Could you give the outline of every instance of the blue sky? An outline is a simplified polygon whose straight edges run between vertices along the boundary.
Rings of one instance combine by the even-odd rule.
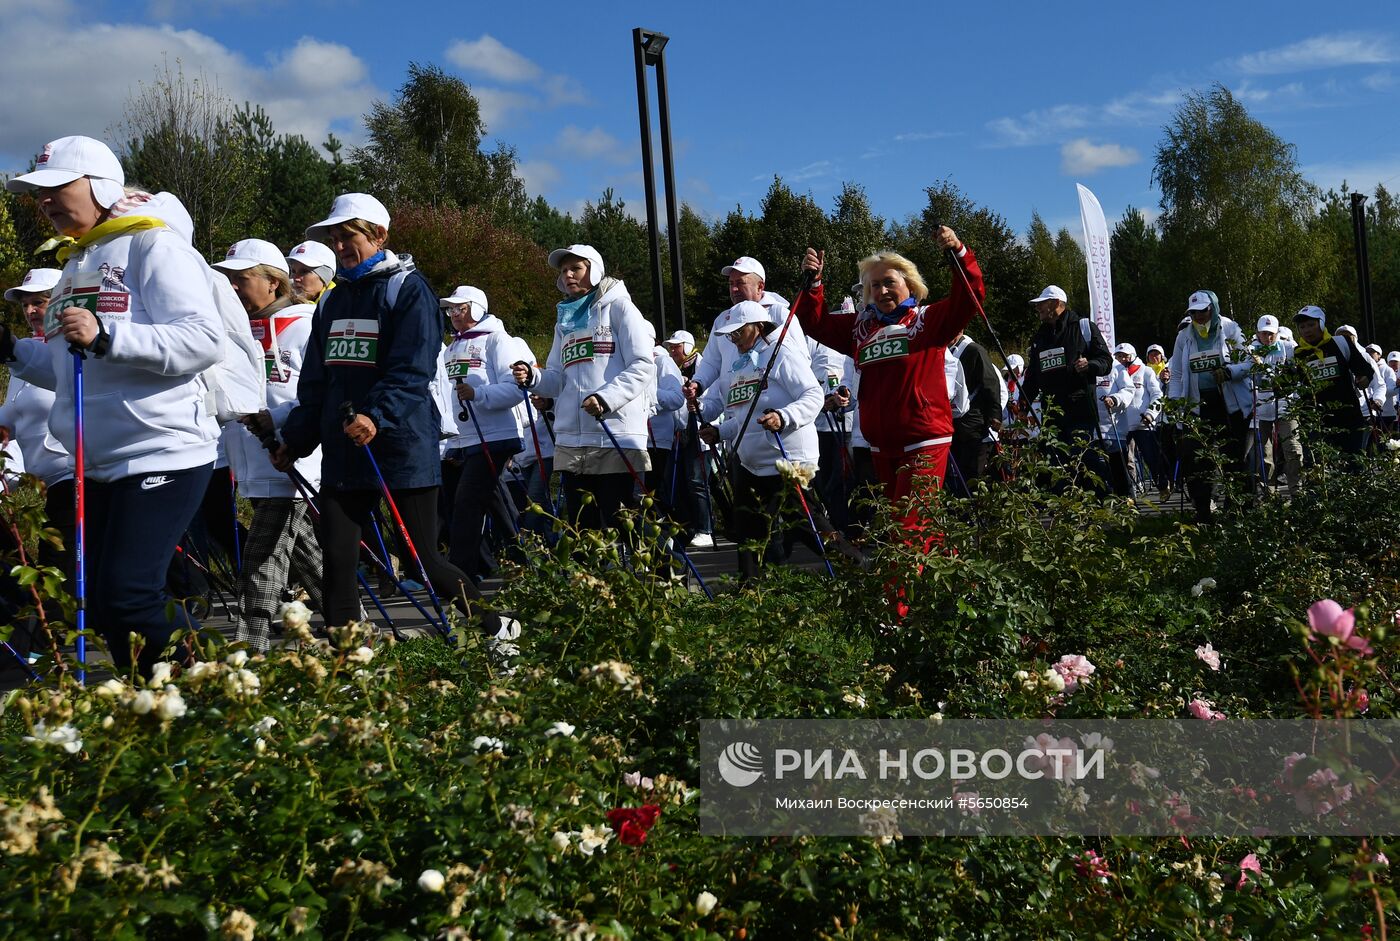
[[[828,208],[844,179],[864,184],[878,213],[899,219],[923,206],[922,188],[946,177],[1024,231],[1034,208],[1054,227],[1078,227],[1075,181],[1096,191],[1111,222],[1129,204],[1156,211],[1150,166],[1163,125],[1184,93],[1220,81],[1241,97],[1255,115],[1296,146],[1304,171],[1321,186],[1400,184],[1400,4],[1351,4],[1343,17],[1314,3],[1235,4],[1186,0],[1145,13],[1146,4],[973,4],[703,3],[438,3],[299,0],[0,0],[7,34],[28,37],[1,56],[0,167],[18,168],[49,138],[72,132],[115,139],[124,99],[168,55],[190,72],[203,68],[234,98],[261,101],[282,128],[320,139],[329,128],[353,142],[362,134],[359,116],[401,83],[409,60],[435,62],[474,85],[489,121],[489,134],[517,148],[528,188],[573,211],[611,185],[639,215],[643,207],[630,28],[640,25],[670,34],[667,60],[681,197],[712,218],[738,205],[754,210],[775,172]]]

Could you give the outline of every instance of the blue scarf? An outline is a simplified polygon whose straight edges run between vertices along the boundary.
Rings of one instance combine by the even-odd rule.
[[[386,258],[386,251],[382,249],[376,253],[349,270],[337,266],[337,277],[352,282],[368,273]]]
[[[574,300],[562,300],[557,305],[557,325],[565,333],[572,333],[587,324],[591,311],[591,306],[596,297],[597,288]]]
[[[867,312],[886,326],[899,322],[909,311],[917,306],[917,301],[911,297],[901,303],[888,314],[881,313],[875,305],[871,304],[867,306]]]

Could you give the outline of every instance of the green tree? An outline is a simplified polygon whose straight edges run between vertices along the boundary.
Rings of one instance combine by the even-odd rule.
[[[478,102],[468,84],[433,65],[409,64],[407,81],[400,87],[393,103],[375,102],[365,121],[369,141],[351,155],[372,192],[388,204],[450,205],[482,209],[498,224],[521,224],[526,218],[528,201],[523,184],[515,172],[515,151],[498,142],[493,151],[482,150],[485,129]]]
[[[1208,92],[1190,92],[1176,111],[1157,150],[1152,179],[1161,191],[1161,227],[1167,291],[1182,299],[1192,289],[1212,289],[1218,294],[1226,315],[1245,323],[1265,313],[1284,314],[1327,292],[1336,269],[1336,245],[1325,239],[1308,237],[1321,196],[1316,186],[1304,178],[1297,164],[1295,148],[1253,117],[1228,89],[1216,84]]]
[[[530,202],[526,215],[526,229],[535,243],[547,251],[568,245],[577,243],[579,236],[578,225],[571,215],[561,212],[540,196]]]
[[[710,225],[692,206],[682,202],[678,224],[682,272],[682,293],[686,316],[686,326],[693,334],[698,326],[702,333],[712,322],[701,305],[701,285],[709,276],[707,268],[711,263],[712,250]],[[669,296],[675,274],[671,270],[669,252],[663,239],[663,276]],[[676,313],[667,308],[667,327],[672,330],[680,328],[680,320]]]
[[[597,202],[586,203],[579,224],[581,242],[597,248],[603,259],[607,275],[624,280],[634,302],[647,318],[656,323],[654,298],[646,225],[626,212],[626,202],[617,198],[612,189],[608,187]]]
[[[761,204],[756,232],[757,240],[743,253],[755,258],[766,268],[766,289],[775,292],[792,301],[799,277],[802,258],[808,246],[826,250],[829,240],[827,217],[809,194],[798,196],[776,176]]]
[[[1088,285],[1087,262],[1083,249],[1068,228],[1062,227],[1055,236],[1054,248],[1060,284],[1067,292],[1072,308],[1087,315],[1091,312]]]
[[[691,323],[707,331],[719,313],[732,306],[726,278],[720,274],[721,269],[743,255],[754,256],[759,239],[759,221],[736,205],[711,231],[709,258],[703,267],[686,275],[696,290],[696,309],[689,314]]]
[[[857,184],[848,182],[843,184],[828,221],[828,237],[823,278],[826,284],[828,306],[835,306],[859,277],[859,261],[883,247],[887,239],[884,220],[872,213],[864,188]]]
[[[1378,342],[1387,352],[1400,347],[1400,209],[1394,196],[1381,184],[1366,204],[1366,220],[1373,309],[1375,320],[1375,337],[1362,337],[1365,342]],[[1350,206],[1350,191],[1344,182],[1340,192],[1327,192],[1313,233],[1336,247],[1336,270],[1329,290],[1314,301],[1338,319],[1338,323],[1349,321],[1364,333],[1357,288],[1355,237]]]
[[[1129,206],[1110,234],[1110,258],[1115,306],[1115,328],[1122,341],[1133,343],[1141,355],[1151,343],[1160,343],[1170,353],[1172,339],[1184,305],[1173,302],[1161,286],[1161,244],[1155,227],[1149,224],[1141,211]]]
[[[919,265],[934,298],[948,294],[951,277],[957,277],[931,239],[936,225],[949,225],[976,254],[988,289],[984,308],[1008,353],[1023,347],[1037,324],[1027,302],[1044,285],[1035,285],[1030,251],[999,213],[975,203],[954,184],[946,180],[926,188],[927,204],[920,214],[892,227],[891,238],[894,248]],[[976,320],[968,332],[995,351],[984,329]]]

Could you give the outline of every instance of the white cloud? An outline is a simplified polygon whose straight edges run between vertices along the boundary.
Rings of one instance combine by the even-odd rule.
[[[532,196],[543,195],[563,177],[560,171],[553,163],[541,160],[526,160],[517,164],[516,170],[517,174],[523,182],[526,190]]]
[[[839,169],[832,161],[822,160],[807,164],[801,167],[776,174],[784,183],[790,186],[796,183],[831,177]],[[757,175],[750,178],[755,182],[765,181],[771,182],[774,174],[767,173]]]
[[[1321,34],[1289,45],[1240,56],[1233,63],[1234,67],[1247,74],[1277,74],[1309,70],[1357,65],[1377,65],[1397,61],[1386,38],[1353,33]]]
[[[560,131],[556,141],[556,149],[569,156],[575,158],[604,160],[612,163],[625,164],[636,160],[636,153],[607,131],[598,126],[585,130],[574,125],[568,125]]]
[[[1365,160],[1321,163],[1302,167],[1302,172],[1325,192],[1330,189],[1340,192],[1342,183],[1346,182],[1350,191],[1373,194],[1377,184],[1384,184],[1393,191],[1400,183],[1400,152]]]
[[[1066,132],[1082,129],[1088,125],[1091,111],[1086,105],[1062,104],[1050,108],[1030,111],[1017,118],[1007,117],[996,119],[988,123],[988,128],[1002,138],[1002,143],[1014,146],[1024,146],[1047,143]]]
[[[498,81],[510,83],[532,82],[541,77],[544,71],[528,58],[506,46],[488,34],[483,34],[480,38],[471,41],[456,40],[447,48],[446,55],[449,61],[465,71],[479,73]]]
[[[1362,79],[1361,84],[1372,91],[1385,91],[1394,87],[1396,82],[1392,73],[1386,69],[1371,74]]]
[[[1076,103],[1066,103],[1030,111],[1016,117],[1004,117],[988,122],[987,127],[997,139],[994,143],[1003,146],[1029,146],[1060,142],[1067,136],[1092,127],[1115,126],[1143,126],[1161,122],[1182,98],[1182,92],[1176,88],[1154,91],[1135,91],[1095,106]]]
[[[126,24],[93,24],[36,10],[33,15],[20,14],[6,24],[28,40],[12,47],[0,59],[0,87],[25,91],[0,97],[0,126],[6,129],[0,148],[0,166],[22,167],[45,141],[77,132],[106,140],[121,122],[127,100],[169,63],[171,69],[182,67],[187,78],[204,77],[237,105],[247,101],[262,104],[279,132],[299,133],[318,145],[332,128],[352,142],[362,134],[361,115],[380,92],[368,83],[365,64],[344,46],[305,37],[289,49],[269,56],[269,65],[255,64],[199,31]],[[66,62],[102,62],[101,71],[52,68],[54,49],[63,48]]]
[[[894,140],[898,142],[910,142],[934,140],[947,138],[961,136],[963,132],[957,131],[935,131],[933,132],[912,132],[895,135]]]
[[[1114,143],[1096,144],[1086,138],[1078,138],[1067,142],[1061,148],[1061,169],[1064,174],[1074,176],[1085,176],[1094,174],[1103,169],[1130,166],[1140,161],[1140,153],[1135,149]]]

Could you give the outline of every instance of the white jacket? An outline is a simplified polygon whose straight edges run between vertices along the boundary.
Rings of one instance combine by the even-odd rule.
[[[623,449],[645,450],[647,446],[648,389],[654,384],[653,331],[631,299],[623,282],[605,277],[583,327],[566,335],[562,327],[556,323],[553,343],[544,369],[535,368],[531,391],[542,397],[555,399],[555,432],[558,446],[612,449],[611,441],[599,422],[581,409],[582,400],[593,394],[602,399],[609,411],[602,417]]]
[[[1392,418],[1396,417],[1397,411],[1397,374],[1387,363],[1378,363],[1377,367],[1385,387],[1385,398],[1381,413],[1383,417]]]
[[[16,376],[11,376],[4,405],[0,409],[0,425],[9,428],[19,452],[19,460],[7,466],[7,470],[19,470],[39,477],[49,486],[74,475],[73,459],[49,431],[48,422],[56,395],[51,391],[29,384]]]
[[[1128,420],[1133,415],[1140,421],[1143,405],[1144,389],[1120,362],[1115,361],[1108,377],[1108,385],[1106,390],[1102,387],[1096,388],[1095,393],[1099,424],[1099,430],[1106,447],[1115,452],[1127,446]],[[1105,397],[1114,403],[1114,410],[1110,411],[1104,401]],[[1139,368],[1138,376],[1144,371]]]
[[[824,403],[823,389],[813,374],[807,357],[784,344],[780,348],[765,338],[759,338],[753,349],[759,352],[756,365],[749,358],[735,359],[729,371],[707,388],[701,399],[701,417],[710,422],[724,412],[729,418],[718,427],[724,441],[732,444],[744,419],[753,406],[753,418],[741,442],[738,457],[743,467],[755,476],[776,476],[776,463],[783,455],[772,434],[757,423],[767,410],[776,410],[782,418],[781,437],[789,459],[797,463],[816,465],[819,459],[819,445],[814,422]],[[777,358],[769,375],[766,388],[760,388],[763,371],[776,352]],[[759,396],[757,407],[752,401],[755,394]]]
[[[1116,362],[1112,375],[1109,394],[1115,405],[1109,424],[1102,428],[1106,440],[1114,442],[1113,434],[1125,442],[1130,434],[1140,429],[1144,415],[1155,415],[1157,406],[1163,395],[1160,383],[1154,371],[1139,359],[1135,359],[1127,368]],[[1121,370],[1127,383],[1119,381],[1115,373]]]
[[[523,406],[522,392],[512,376],[511,367],[516,362],[533,362],[534,357],[525,341],[508,334],[499,318],[486,314],[476,326],[449,345],[444,357],[448,378],[453,387],[449,405],[453,417],[467,413],[466,404],[458,400],[454,386],[463,382],[473,387],[476,396],[470,403],[476,424],[470,415],[455,418],[457,437],[452,440],[455,447],[478,447],[485,442],[506,442],[523,440],[525,429],[519,413]]]
[[[1262,347],[1256,339],[1249,348],[1251,356],[1259,355],[1263,362],[1263,366],[1255,366],[1249,374],[1249,382],[1255,413],[1251,426],[1260,420],[1274,421],[1287,413],[1288,399],[1277,399],[1274,390],[1274,378],[1280,366],[1292,360],[1295,345],[1281,340],[1276,341],[1273,349],[1266,353],[1261,353]]]
[[[205,404],[206,386],[199,374],[219,360],[225,331],[209,288],[208,269],[200,255],[176,232],[168,228],[135,235],[118,235],[82,249],[68,259],[49,308],[45,335],[56,336],[58,312],[77,303],[95,311],[110,335],[110,348],[102,358],[89,354],[84,363],[85,458],[87,475],[104,482],[131,476],[199,467],[214,462],[220,430]],[[69,454],[74,447],[73,359],[64,341],[46,343],[32,338],[16,342],[14,372],[27,382],[56,392],[49,429]],[[146,250],[132,254],[132,243],[140,237]]]
[[[253,336],[262,342],[266,355],[267,382],[266,391],[266,406],[275,426],[280,426],[297,402],[297,386],[311,329],[313,305],[301,304],[286,307],[265,318],[252,318]],[[222,441],[239,493],[250,499],[299,497],[300,493],[290,476],[273,467],[268,452],[251,432],[240,423],[234,422],[223,427]],[[319,488],[321,472],[321,452],[319,446],[312,454],[295,462],[295,468],[313,488]]]
[[[719,328],[728,324],[735,316],[731,307],[718,315],[712,326],[710,335],[694,374],[694,379],[704,391],[722,377],[727,376],[736,356],[736,347],[724,336],[715,333]],[[791,308],[784,298],[771,292],[764,292],[759,302],[768,311],[770,318],[781,330]],[[794,350],[807,350],[807,339],[797,318],[793,317],[786,337],[783,342]],[[775,343],[779,334],[773,333],[770,339]]]
[[[650,447],[665,450],[672,450],[676,433],[685,429],[688,419],[688,413],[682,387],[683,375],[664,346],[653,346],[653,361],[656,372],[656,381],[651,393],[651,414],[648,420]]]
[[[1186,399],[1199,404],[1200,394],[1198,374],[1192,371],[1193,364],[1202,369],[1217,364],[1227,370],[1229,377],[1221,391],[1229,412],[1247,414],[1251,406],[1247,377],[1251,363],[1247,358],[1238,362],[1245,349],[1246,342],[1238,324],[1222,315],[1220,319],[1220,329],[1212,347],[1204,351],[1199,349],[1194,325],[1190,324],[1178,331],[1170,363],[1171,374],[1166,395],[1171,399]]]

